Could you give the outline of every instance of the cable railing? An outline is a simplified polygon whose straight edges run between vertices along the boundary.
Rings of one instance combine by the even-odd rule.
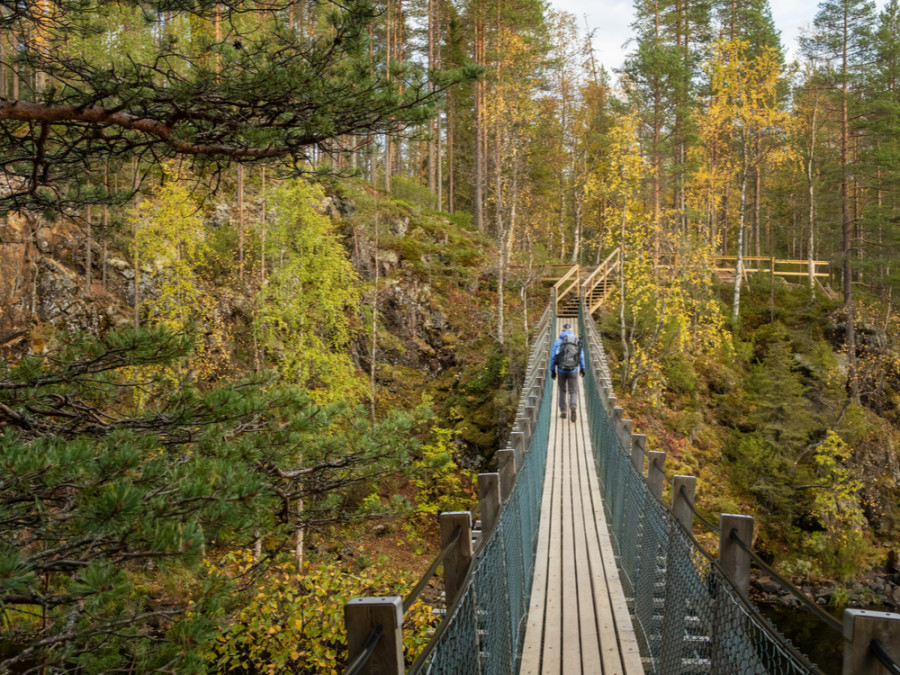
[[[604,505],[623,585],[631,600],[629,607],[638,636],[646,671],[662,675],[694,673],[821,673],[820,669],[784,637],[749,600],[749,570],[752,562],[783,586],[830,628],[841,631],[845,639],[844,674],[862,675],[879,673],[875,659],[891,674],[897,666],[877,637],[894,636],[893,650],[900,644],[900,615],[849,609],[845,611],[843,625],[768,566],[746,542],[752,541],[753,519],[748,516],[721,514],[718,527],[701,514],[694,505],[695,476],[664,476],[665,452],[646,452],[644,436],[632,433],[632,421],[625,419],[612,390],[610,373],[595,324],[585,320],[586,308],[583,303],[579,321],[588,367],[585,383],[594,457],[604,495]],[[719,559],[713,559],[693,537],[694,518],[719,535]],[[671,484],[672,510],[662,504],[663,482]]]
[[[551,303],[536,326],[516,420],[507,448],[496,452],[498,472],[478,475],[481,532],[473,546],[472,514],[468,512],[440,513],[442,551],[404,601],[398,597],[378,598],[355,598],[344,606],[351,662],[344,675],[392,675],[403,672],[402,633],[403,617],[442,565],[446,610],[430,641],[412,665],[409,674],[474,675],[517,672],[520,659],[534,566],[550,421],[551,381],[547,374],[556,307]]]

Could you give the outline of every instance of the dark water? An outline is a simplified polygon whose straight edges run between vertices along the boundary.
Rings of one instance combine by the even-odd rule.
[[[772,621],[779,630],[784,635],[802,652],[827,675],[842,675],[843,659],[843,636],[808,611],[801,609],[792,609],[781,606],[760,606],[761,613]],[[842,611],[833,612],[838,619],[842,619]]]

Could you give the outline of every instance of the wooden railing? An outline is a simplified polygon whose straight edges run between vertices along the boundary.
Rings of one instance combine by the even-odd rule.
[[[577,265],[554,265],[550,268],[565,270],[560,277],[553,275],[542,280],[555,282],[552,291],[557,308],[564,298],[580,287],[580,295],[585,298],[588,311],[592,314],[597,311],[609,295],[605,290],[611,277],[617,273],[622,263],[620,247],[616,249],[581,282],[581,276],[590,268]],[[810,264],[813,269],[813,277],[818,288],[827,296],[833,297],[833,293],[824,286],[821,280],[829,277],[828,268],[830,262],[819,260],[803,260],[777,259],[773,257],[747,256],[742,259],[742,272],[745,277],[752,274],[766,273],[774,278],[775,276],[799,279],[808,277]],[[733,256],[712,256],[713,270],[720,279],[735,273],[737,258]],[[594,290],[606,283],[603,294],[597,295]],[[677,257],[668,261],[675,267],[679,266],[679,261]]]
[[[743,270],[746,275],[761,272],[767,272],[775,276],[788,277],[809,277],[809,266],[812,265],[814,278],[830,276],[827,271],[819,272],[819,267],[827,268],[830,262],[818,260],[784,260],[770,257],[744,256],[743,261]],[[716,273],[735,272],[737,258],[733,256],[713,256]],[[722,265],[731,264],[726,267]]]
[[[581,285],[582,295],[588,308],[589,314],[593,314],[601,305],[606,298],[607,293],[604,292],[603,295],[596,299],[592,297],[595,289],[602,284],[606,283],[610,276],[619,270],[621,263],[621,248],[616,248],[585,280]]]
[[[566,295],[568,295],[573,289],[577,289],[580,275],[580,266],[576,264],[571,267],[553,286],[552,295],[558,309],[560,303]]]

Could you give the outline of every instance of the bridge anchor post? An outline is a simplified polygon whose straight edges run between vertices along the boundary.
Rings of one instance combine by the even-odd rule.
[[[403,614],[403,605],[402,598],[396,596],[379,597],[353,598],[344,605],[344,616],[348,639],[348,656],[352,661],[368,648],[367,643],[374,630],[381,629],[381,633],[370,656],[356,672],[360,675],[402,675],[405,671],[402,636]]]
[[[472,537],[471,533],[472,525],[471,512],[445,512],[440,514],[439,519],[442,550],[453,540],[457,527],[460,528],[459,537],[456,545],[444,560],[444,577],[446,602],[448,609],[456,602],[473,556]]]
[[[746,546],[751,546],[754,529],[754,520],[752,516],[729,514],[722,513],[720,517],[719,563],[726,576],[745,599],[749,598],[749,590],[750,556],[732,537],[733,530]]]
[[[500,479],[500,490],[501,498],[504,502],[511,494],[516,478],[518,469],[516,461],[516,454],[514,450],[510,449],[496,451],[495,455],[498,463],[498,471]]]
[[[877,641],[888,657],[896,664],[900,663],[900,614],[857,609],[845,609],[843,623],[844,646],[843,675],[885,675],[891,672],[879,660],[871,648],[873,642]]]
[[[666,453],[661,451],[650,451],[648,454],[647,485],[651,493],[657,500],[662,501],[662,497],[665,478],[664,468],[666,459]]]
[[[493,529],[499,516],[501,506],[500,485],[500,473],[479,473],[477,479],[482,529],[482,536],[488,536]]]

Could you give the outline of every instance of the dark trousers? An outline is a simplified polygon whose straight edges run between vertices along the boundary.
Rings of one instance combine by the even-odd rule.
[[[558,392],[559,406],[560,411],[566,411],[570,406],[577,407],[578,403],[578,382],[579,372],[568,373],[557,371]]]

